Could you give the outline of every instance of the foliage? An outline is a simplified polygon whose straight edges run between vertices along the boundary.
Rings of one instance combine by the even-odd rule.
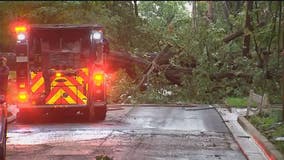
[[[280,152],[284,153],[284,142],[282,141],[276,141],[275,138],[280,137],[284,137],[284,125],[281,121],[283,117],[281,115],[282,113],[278,110],[274,109],[276,110],[272,110],[272,112],[259,115],[255,115],[251,117],[249,117],[249,121],[267,138],[273,143],[274,143],[277,148]]]
[[[108,103],[117,103],[118,101],[119,100],[125,98],[126,94],[126,90],[127,92],[129,89],[134,87],[134,85],[131,81],[130,77],[128,76],[124,70],[120,70],[115,73],[111,75],[106,79],[108,79],[107,86]]]
[[[149,79],[147,85],[147,90],[146,90],[141,93],[137,93],[137,92],[130,98],[130,102],[133,103],[140,103],[153,104],[158,102],[164,104],[169,103],[173,104],[178,103],[188,103],[189,97],[184,98],[182,95],[181,88],[176,85],[169,85],[167,81],[165,80],[164,75],[157,73],[158,74],[154,77]]]

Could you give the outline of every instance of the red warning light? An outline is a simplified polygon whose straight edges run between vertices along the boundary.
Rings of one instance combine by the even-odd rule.
[[[95,74],[94,72],[93,79],[96,86],[101,86],[102,85],[104,80],[104,76],[103,72],[96,72]]]

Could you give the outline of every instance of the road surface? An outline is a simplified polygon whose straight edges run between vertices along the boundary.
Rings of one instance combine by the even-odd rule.
[[[107,155],[115,160],[190,160],[246,160],[222,119],[216,110],[210,106],[188,107],[150,107],[136,106],[132,107],[126,106],[110,106],[106,121],[96,123],[80,122],[69,119],[68,118],[63,121],[33,124],[20,124],[14,123],[10,124],[8,131],[7,152],[7,160],[94,160],[96,156],[103,155]]]

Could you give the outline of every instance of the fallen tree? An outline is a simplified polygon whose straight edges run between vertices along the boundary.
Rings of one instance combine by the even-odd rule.
[[[116,71],[121,68],[125,70],[128,75],[133,79],[135,80],[139,87],[142,85],[152,72],[156,73],[160,71],[164,71],[166,77],[171,83],[176,84],[181,84],[181,75],[176,73],[181,73],[185,72],[190,73],[192,69],[193,68],[185,68],[177,67],[170,65],[170,59],[181,52],[181,49],[177,49],[170,44],[167,44],[162,50],[160,53],[153,53],[151,57],[147,59],[145,58],[135,56],[127,53],[121,52],[112,51],[108,54],[106,59],[107,65],[107,72],[111,73]],[[137,73],[135,69],[136,67],[143,71],[143,75],[137,75]],[[143,82],[138,81],[142,78]]]
[[[251,83],[252,83],[252,77],[253,79],[252,75],[244,73],[227,72],[226,72],[221,72],[223,73],[215,73],[210,75],[210,79],[212,80],[219,81],[226,78],[229,79],[241,78],[245,80],[246,82]]]
[[[133,95],[137,92],[146,90],[148,86],[148,80],[159,72],[164,74],[166,79],[172,84],[182,85],[183,76],[187,75],[188,76],[192,76],[192,72],[194,68],[198,67],[196,64],[196,60],[192,57],[189,59],[193,59],[192,64],[184,65],[187,67],[174,66],[170,63],[170,59],[174,56],[180,53],[180,49],[176,49],[176,48],[169,44],[168,43],[159,53],[151,54],[150,58],[138,57],[127,53],[115,52],[110,52],[107,58],[107,61],[112,72],[117,70],[120,68],[125,69],[126,73],[133,79],[135,83],[135,87],[130,88],[126,91],[122,93],[116,101],[118,103],[127,103],[128,97]],[[252,83],[252,76],[246,73],[232,72],[220,72],[222,73],[216,72],[218,73],[210,73],[209,78],[213,81],[219,81],[223,79],[242,79],[248,83]],[[133,68],[137,67],[143,72],[138,72]]]
[[[139,90],[145,90],[145,86],[143,86],[151,75],[151,73],[163,72],[166,79],[172,84],[182,85],[182,77],[186,75],[191,76],[193,69],[197,67],[195,58],[193,58],[192,64],[184,65],[187,67],[175,66],[171,65],[169,61],[172,57],[180,53],[179,49],[176,50],[172,45],[168,44],[168,45],[164,47],[160,53],[154,54],[149,58],[144,58],[135,56],[128,53],[112,51],[108,54],[107,59],[108,69],[106,70],[110,73],[117,71],[119,69],[124,69],[129,76],[134,80],[137,85],[136,89],[140,88],[144,88]],[[246,82],[251,83],[252,81],[252,75],[244,73],[228,72],[224,72],[220,73],[214,73],[210,74],[210,79],[214,81],[219,81],[226,78],[229,79],[240,78],[245,80]],[[137,72],[136,67],[143,72]]]
[[[241,29],[236,31],[232,33],[231,33],[223,38],[223,42],[228,43],[233,40],[243,35],[244,35],[244,28]],[[266,24],[265,22],[261,22],[255,27],[258,28],[265,26]],[[254,28],[251,28],[251,31],[254,31]]]

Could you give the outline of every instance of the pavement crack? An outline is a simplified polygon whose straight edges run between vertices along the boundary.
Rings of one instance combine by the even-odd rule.
[[[112,134],[116,131],[114,130],[112,131],[111,132],[108,136],[107,135],[104,139],[103,137],[103,142],[100,143],[99,146],[100,147],[106,142],[108,138],[112,136]]]

